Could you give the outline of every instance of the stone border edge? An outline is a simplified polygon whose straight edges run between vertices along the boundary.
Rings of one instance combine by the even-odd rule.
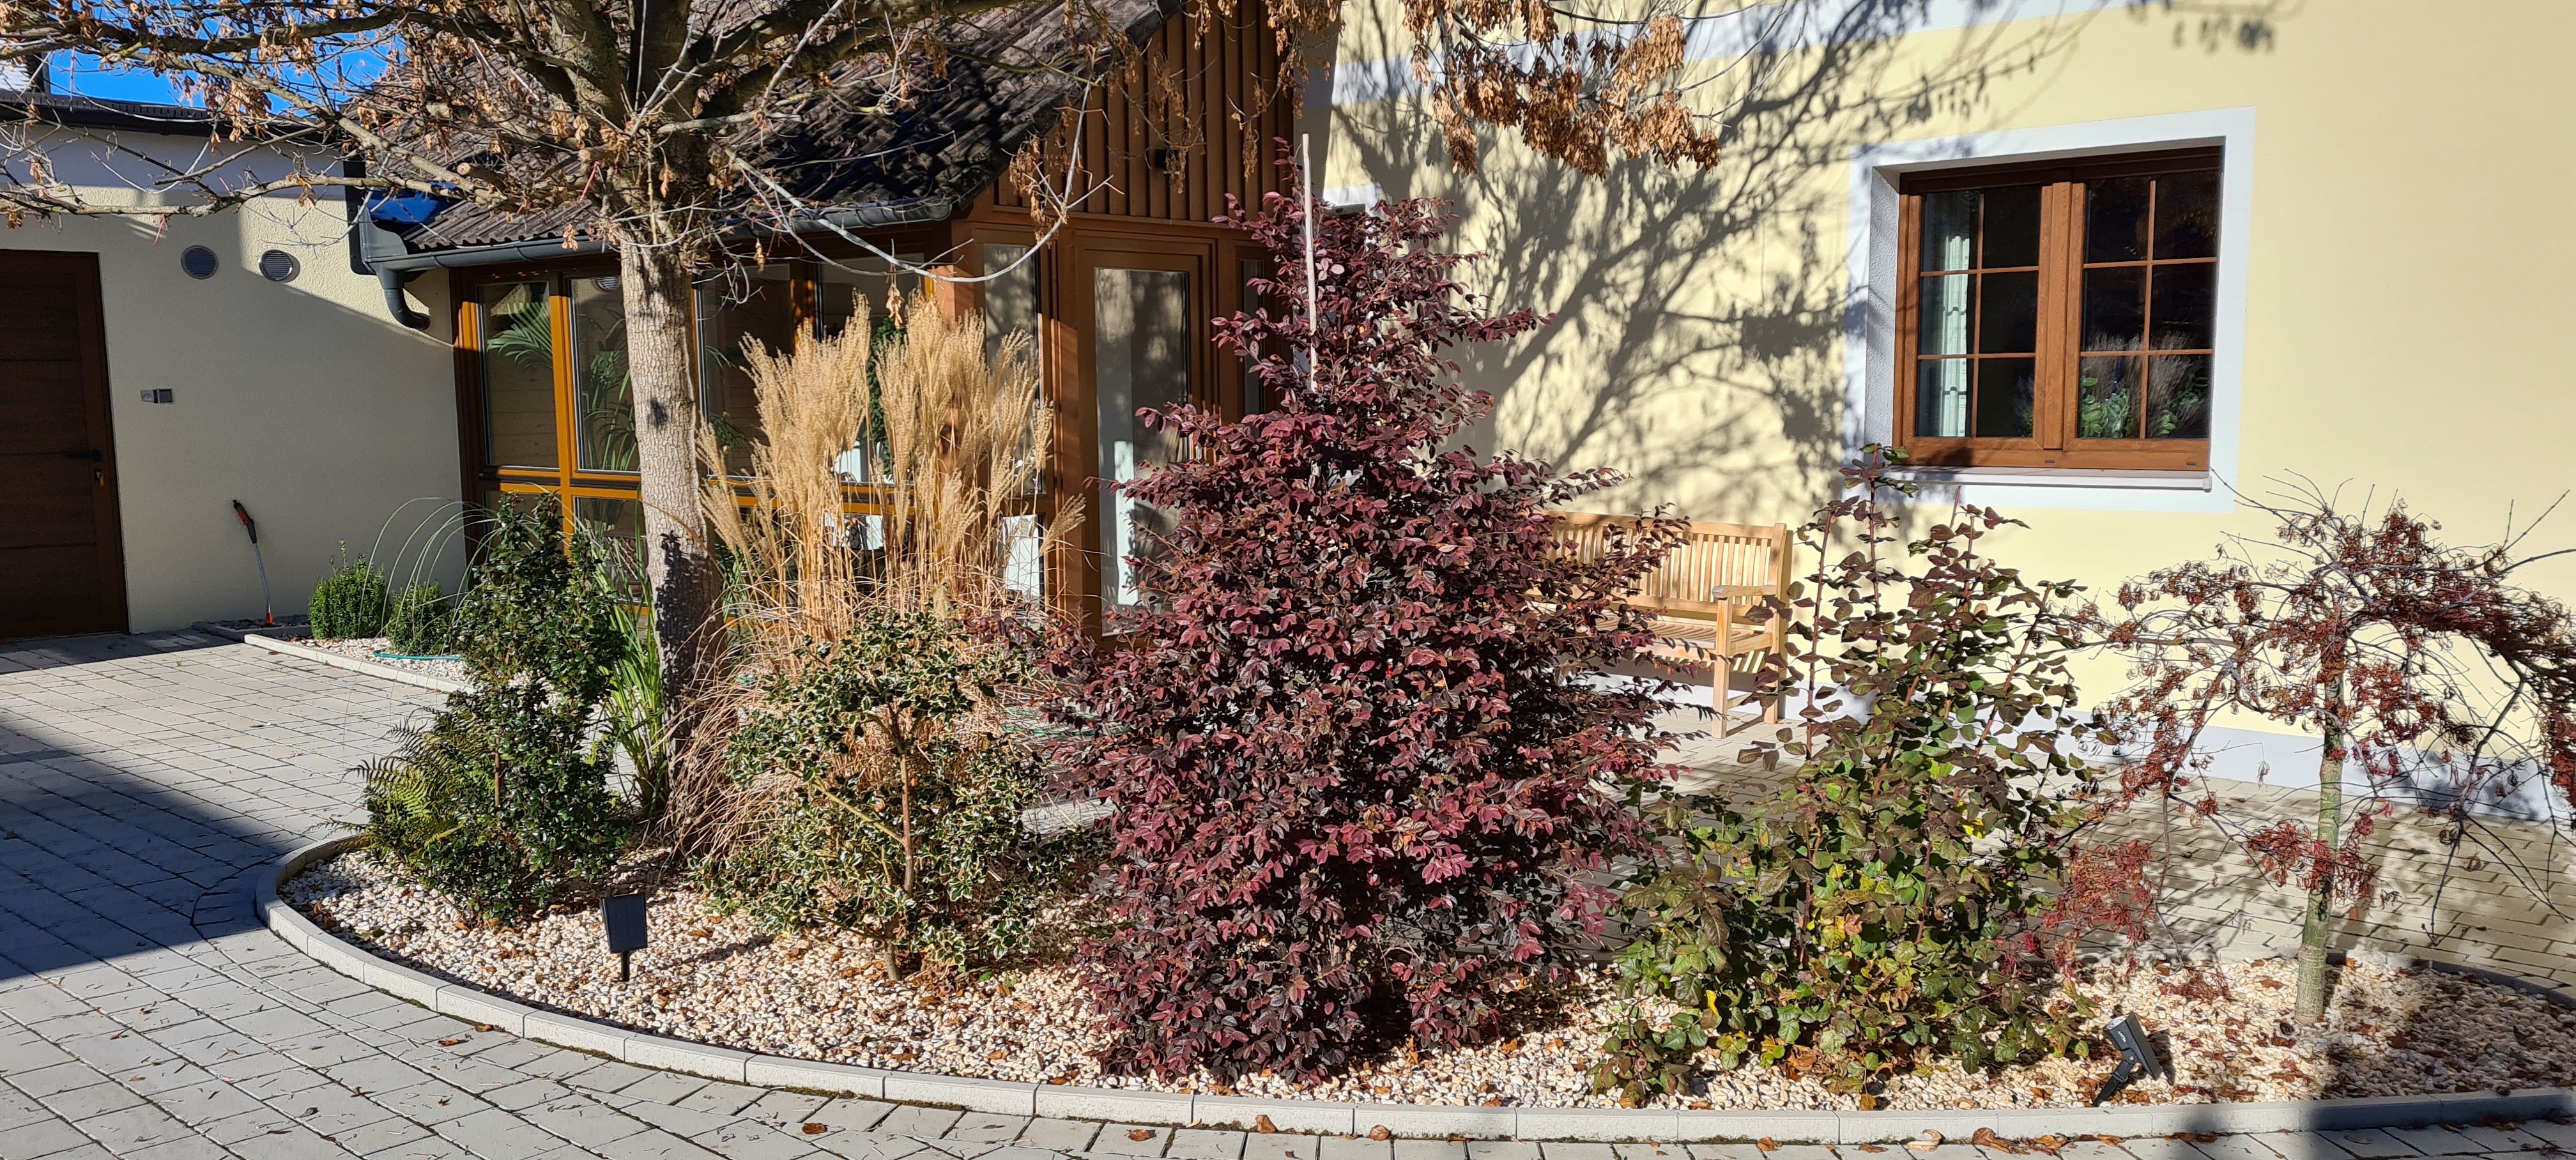
[[[364,840],[351,835],[317,841],[283,856],[257,883],[256,905],[267,928],[314,960],[387,993],[467,1022],[633,1064],[751,1085],[793,1088],[994,1113],[1186,1127],[1248,1128],[1265,1115],[1280,1132],[1358,1135],[1382,1126],[1397,1137],[1442,1138],[1457,1135],[1534,1140],[1658,1142],[1750,1140],[1831,1144],[1893,1143],[1934,1131],[1962,1140],[1984,1127],[2010,1140],[2042,1135],[2147,1137],[2179,1134],[2349,1130],[2576,1116],[2576,1088],[2542,1088],[2490,1093],[2184,1105],[1901,1111],[1709,1111],[1597,1108],[1502,1108],[1264,1099],[1022,1083],[889,1070],[754,1054],[653,1035],[526,1005],[394,963],[323,931],[277,895],[282,883],[309,864],[340,853]],[[2536,984],[2476,968],[2426,962],[2532,991]]]
[[[264,650],[288,655],[417,687],[448,693],[470,691],[470,685],[346,656],[295,642],[201,620],[193,624],[192,628]]]

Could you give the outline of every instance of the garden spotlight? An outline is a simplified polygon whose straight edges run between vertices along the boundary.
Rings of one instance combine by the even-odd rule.
[[[642,894],[627,894],[604,899],[600,905],[608,948],[620,958],[620,983],[630,979],[632,953],[645,948],[648,942],[646,896]]]
[[[2104,1029],[2104,1034],[2121,1053],[2121,1060],[2092,1102],[2098,1106],[2122,1090],[2141,1073],[2151,1077],[2160,1076],[2170,1081],[2173,1077],[2169,1066],[2162,1061],[2136,1015],[2130,1013],[2111,1023]]]

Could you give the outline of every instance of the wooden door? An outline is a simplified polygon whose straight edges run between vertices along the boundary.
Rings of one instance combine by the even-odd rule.
[[[108,403],[99,275],[95,254],[0,249],[0,639],[125,630],[126,609]],[[229,513],[212,506],[205,518],[222,519]]]
[[[1160,515],[1121,496],[1116,485],[1179,453],[1165,434],[1144,429],[1134,418],[1136,408],[1164,408],[1185,401],[1207,405],[1210,253],[1207,246],[1124,240],[1089,241],[1078,246],[1063,300],[1077,338],[1070,351],[1072,398],[1060,398],[1062,475],[1079,482],[1087,515],[1082,536],[1090,546],[1076,570],[1086,616],[1139,597],[1126,576],[1126,557],[1151,551]]]

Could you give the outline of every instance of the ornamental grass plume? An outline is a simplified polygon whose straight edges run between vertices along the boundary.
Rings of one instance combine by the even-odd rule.
[[[1025,336],[1013,337],[988,361],[980,315],[948,313],[917,303],[890,339],[873,338],[865,309],[836,337],[800,336],[787,354],[745,343],[760,424],[747,476],[728,478],[712,431],[701,440],[712,475],[704,505],[732,577],[720,704],[681,762],[669,834],[720,897],[780,927],[827,924],[862,930],[881,942],[893,971],[924,959],[957,962],[1011,954],[1065,863],[1066,845],[1025,834],[1018,818],[1043,787],[1034,747],[1012,718],[1034,675],[1026,647],[1039,607],[1008,583],[1013,541],[1030,523],[1038,381]],[[876,449],[872,513],[846,511],[860,449]]]

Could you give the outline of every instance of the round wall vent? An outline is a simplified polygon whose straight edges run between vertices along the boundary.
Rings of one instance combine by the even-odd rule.
[[[218,258],[212,250],[203,246],[190,246],[181,254],[181,265],[184,272],[192,278],[201,280],[211,278],[218,270]]]
[[[300,262],[292,255],[280,249],[269,249],[260,256],[258,270],[264,278],[273,282],[284,283],[293,281],[300,272]]]

